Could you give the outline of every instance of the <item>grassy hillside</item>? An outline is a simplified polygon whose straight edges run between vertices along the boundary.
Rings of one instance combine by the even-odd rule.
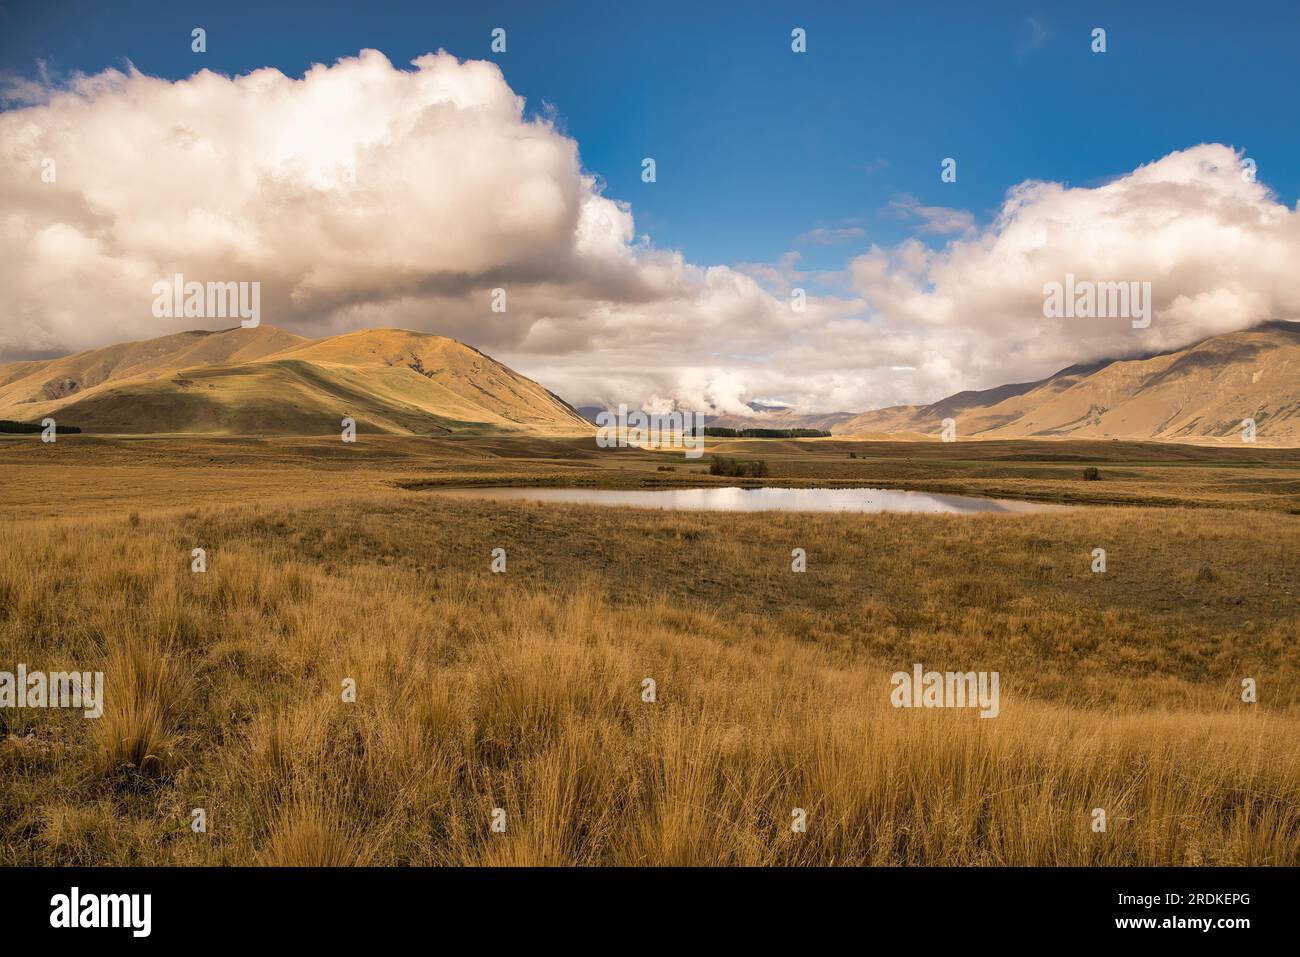
[[[272,355],[306,340],[299,336],[267,325],[249,329],[237,327],[216,332],[190,331],[137,342],[124,343],[85,351],[57,359],[14,363],[0,367],[0,405],[7,406],[24,403],[49,403],[75,395],[88,395],[105,384],[135,379],[168,378],[179,369],[207,365],[246,362]]]
[[[987,439],[1038,438],[1079,438],[1239,442],[1243,418],[1256,419],[1258,444],[1300,446],[1300,323],[1275,322],[1245,331],[1213,337],[1187,348],[1148,358],[1108,362],[1068,369],[1041,382],[1006,386],[982,392],[963,392],[925,407],[899,407],[864,413],[832,427],[835,434],[858,435],[911,432],[924,437],[938,437],[943,419],[955,418],[960,437]]]
[[[526,431],[547,434],[590,434],[593,428],[566,404],[529,379],[455,340],[395,330],[372,330],[313,341],[264,326],[258,329],[186,334],[106,349],[45,363],[26,363],[0,370],[0,417],[35,422],[48,415],[89,432],[126,434],[307,435],[338,434],[344,416],[355,419],[359,433],[435,435],[466,431]]]

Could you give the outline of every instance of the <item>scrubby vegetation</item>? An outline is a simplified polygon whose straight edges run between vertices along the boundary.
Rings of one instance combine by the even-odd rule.
[[[742,461],[735,458],[723,456],[715,456],[711,459],[709,473],[712,475],[734,477],[755,478],[764,478],[769,476],[770,472],[767,462],[763,460]]]

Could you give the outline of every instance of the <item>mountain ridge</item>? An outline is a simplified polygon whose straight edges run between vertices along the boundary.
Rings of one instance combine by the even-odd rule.
[[[1063,438],[1107,438],[1204,443],[1238,440],[1244,418],[1256,418],[1257,441],[1267,445],[1300,446],[1300,322],[1270,320],[1245,330],[1208,337],[1184,347],[1073,364],[1041,379],[957,392],[926,404],[892,406],[863,412],[803,413],[792,407],[755,411],[754,415],[722,415],[709,423],[734,428],[822,428],[836,436],[871,439],[939,440],[944,418],[956,419],[958,439]],[[1130,380],[1127,387],[1107,379]],[[1196,411],[1180,415],[1189,405]],[[1248,371],[1252,382],[1241,382]]]
[[[831,429],[836,435],[915,434],[919,437],[937,437],[944,418],[956,418],[958,438],[1086,438],[1200,442],[1239,440],[1245,418],[1255,419],[1258,442],[1285,445],[1300,445],[1300,323],[1270,321],[1247,329],[1205,338],[1186,347],[1155,353],[1073,365],[1041,380],[953,394],[928,405],[891,407],[858,414]]]
[[[198,330],[94,349],[51,360],[30,360],[0,367],[0,417],[30,422],[48,416],[91,433],[316,434],[337,431],[343,416],[353,417],[360,432],[438,435],[469,431],[583,434],[591,428],[565,400],[478,350],[447,337],[394,329],[371,329],[311,340],[265,324],[253,329]]]
[[[312,340],[265,324],[253,329],[195,330],[83,351],[55,359],[25,360],[0,367],[0,418],[35,423],[47,416],[90,433],[317,434],[336,431],[343,415],[353,416],[361,432],[440,435],[474,431],[591,434],[596,406],[577,407],[480,351],[452,338],[397,329],[366,329]],[[708,424],[731,428],[814,428],[844,437],[936,440],[946,419],[955,420],[958,439],[1082,438],[1201,443],[1239,441],[1244,419],[1256,420],[1256,440],[1265,445],[1300,446],[1300,322],[1270,321],[1248,329],[1206,338],[1179,349],[1070,365],[1043,379],[957,392],[925,405],[895,406],[858,413],[807,414],[782,404],[750,402],[754,415],[708,415]]]

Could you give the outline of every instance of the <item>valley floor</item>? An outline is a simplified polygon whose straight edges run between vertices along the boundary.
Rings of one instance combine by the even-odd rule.
[[[768,459],[772,485],[858,483],[1095,504],[1063,513],[1012,516],[668,512],[444,499],[426,489],[442,484],[543,482],[605,485],[736,484],[678,456],[596,450],[591,440],[276,440],[122,439],[70,436],[44,447],[36,436],[0,440],[0,669],[103,670],[106,713],[95,721],[70,711],[0,708],[0,864],[1300,864],[1300,457],[1295,452],[1095,443],[865,444],[835,440],[718,443],[724,454]],[[1001,713],[892,708],[890,675],[921,662],[926,669],[1000,672]],[[792,549],[807,551],[807,573],[791,573]],[[193,548],[206,549],[208,571],[191,572]],[[1254,679],[1258,703],[1242,702],[1242,680]],[[1093,549],[1106,549],[1107,571],[1092,572]],[[192,831],[193,809],[204,808],[207,832]],[[505,549],[506,572],[490,570],[496,548]]]

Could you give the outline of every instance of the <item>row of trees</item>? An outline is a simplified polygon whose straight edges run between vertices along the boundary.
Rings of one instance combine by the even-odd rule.
[[[705,436],[735,438],[785,439],[801,438],[830,437],[832,433],[823,430],[796,428],[788,429],[753,428],[740,429],[708,426],[704,428]]]
[[[0,433],[25,434],[31,434],[43,432],[45,427],[37,423],[27,423],[10,420],[0,419]],[[80,433],[81,429],[77,427],[61,425],[55,425],[56,434],[73,434]]]

